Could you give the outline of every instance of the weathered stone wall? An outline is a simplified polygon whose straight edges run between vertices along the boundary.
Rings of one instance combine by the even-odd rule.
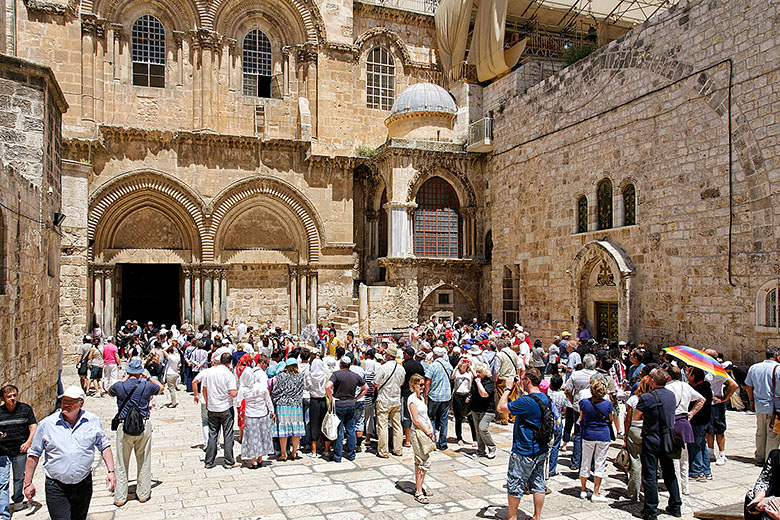
[[[756,360],[767,343],[778,341],[777,333],[755,326],[759,288],[780,272],[775,220],[780,217],[776,185],[780,171],[776,162],[780,146],[777,118],[780,96],[776,66],[780,54],[777,7],[768,2],[684,1],[522,95],[512,74],[485,89],[485,100],[506,97],[505,110],[495,117],[495,149],[487,167],[492,173],[488,195],[492,203],[493,241],[492,310],[495,318],[501,315],[501,282],[504,265],[519,266],[521,318],[535,336],[546,340],[563,329],[572,329],[580,317],[592,317],[592,304],[583,288],[591,274],[577,256],[585,244],[595,240],[616,246],[614,258],[628,258],[628,268],[620,275],[616,261],[610,260],[616,293],[626,288],[630,303],[622,309],[620,337],[659,346],[679,344],[714,347],[739,361]],[[606,177],[613,182],[613,228],[597,230],[596,184]],[[633,182],[637,192],[637,225],[623,226],[622,187]],[[583,194],[589,198],[589,231],[576,234],[576,200]]]
[[[248,323],[258,325],[270,320],[282,327],[289,328],[289,312],[290,300],[288,291],[289,285],[289,279],[287,266],[271,265],[232,265],[228,272],[229,297],[228,302],[228,315],[237,319],[243,319]]]
[[[35,407],[39,415],[48,414],[53,408],[57,394],[58,350],[58,316],[60,236],[53,222],[54,212],[61,212],[61,183],[60,135],[61,115],[68,108],[49,68],[0,54],[0,193],[0,308],[0,363],[3,380],[12,382],[20,388],[21,398]]]

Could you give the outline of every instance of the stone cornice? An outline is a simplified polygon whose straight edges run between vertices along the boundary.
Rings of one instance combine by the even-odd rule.
[[[25,7],[30,11],[54,15],[67,15],[75,16],[78,10],[79,2],[76,0],[69,1],[68,4],[62,4],[46,0],[23,0]]]
[[[444,268],[475,271],[479,270],[485,265],[490,263],[486,261],[477,259],[453,258],[424,258],[410,257],[404,258],[385,257],[377,259],[380,266],[392,268],[410,267],[429,268]]]
[[[211,146],[242,147],[254,147],[260,144],[265,148],[296,150],[302,150],[308,147],[309,143],[305,141],[290,139],[265,139],[255,136],[228,134],[182,130],[163,130],[100,125],[101,140],[151,140],[159,142],[189,142]]]
[[[358,1],[353,2],[353,10],[356,14],[361,13],[381,19],[395,22],[412,24],[418,26],[423,25],[433,28],[435,25],[433,13],[422,13],[393,7],[364,3]]]

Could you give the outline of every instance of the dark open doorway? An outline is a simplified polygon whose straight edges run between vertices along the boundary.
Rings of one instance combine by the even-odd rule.
[[[117,323],[122,324],[128,319],[137,321],[142,324],[152,320],[156,327],[163,323],[169,327],[173,324],[181,325],[181,304],[180,283],[181,269],[178,264],[122,264],[121,283],[120,319]]]

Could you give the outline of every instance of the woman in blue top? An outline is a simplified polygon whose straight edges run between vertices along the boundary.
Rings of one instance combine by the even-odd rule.
[[[612,416],[613,408],[610,401],[604,399],[607,394],[608,387],[603,375],[597,374],[590,379],[590,387],[591,397],[582,399],[579,404],[580,408],[580,427],[582,435],[582,460],[580,465],[581,499],[588,499],[587,481],[591,473],[590,469],[593,464],[595,468],[592,473],[594,480],[594,490],[591,498],[592,502],[606,502],[607,498],[599,494],[600,487],[605,471],[608,448],[611,440],[609,426],[613,420]]]

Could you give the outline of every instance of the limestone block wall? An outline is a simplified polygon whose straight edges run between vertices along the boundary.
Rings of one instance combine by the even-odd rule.
[[[317,271],[318,293],[318,305],[319,309],[318,320],[323,323],[329,322],[342,310],[348,305],[353,304],[352,299],[354,290],[353,275],[354,271],[352,265],[346,265],[342,267],[334,266],[331,268],[319,268]],[[357,335],[357,330],[354,331]]]
[[[515,266],[520,274],[520,306],[522,323],[545,342],[565,328],[571,330],[594,303],[583,297],[591,272],[577,273],[577,254],[592,240],[605,240],[623,251],[634,267],[630,280],[630,321],[620,335],[655,346],[683,344],[714,347],[738,361],[756,360],[766,344],[778,341],[778,334],[756,327],[759,289],[780,271],[775,221],[780,218],[776,186],[780,172],[777,163],[780,128],[774,123],[780,102],[775,68],[780,52],[777,42],[777,8],[770,3],[684,1],[522,95],[512,89],[519,79],[512,74],[485,89],[485,100],[507,97],[505,110],[495,118],[495,150],[488,163],[493,228],[492,313],[500,317],[503,266]],[[612,181],[613,228],[597,229],[596,186],[605,177]],[[636,225],[625,226],[621,189],[632,182],[637,190]],[[583,194],[589,201],[588,232],[576,233],[576,200]]]
[[[0,212],[0,359],[4,381],[14,382],[20,389],[21,398],[34,406],[39,415],[51,413],[56,399],[56,375],[59,367],[57,323],[58,319],[60,236],[53,223],[54,213],[61,212],[61,182],[60,134],[61,114],[68,107],[50,69],[30,62],[2,55],[0,59]]]
[[[243,319],[252,324],[264,324],[268,319],[281,326],[289,328],[289,312],[290,300],[289,295],[288,270],[286,265],[231,265],[228,274],[228,315],[233,319]]]

